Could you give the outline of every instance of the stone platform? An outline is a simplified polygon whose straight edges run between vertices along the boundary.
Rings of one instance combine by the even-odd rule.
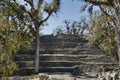
[[[91,45],[87,44],[90,42],[87,39],[78,35],[61,35],[57,36],[47,35],[45,36],[41,36],[40,39],[40,50],[39,48],[40,54],[39,58],[40,56],[39,64],[40,62],[39,72],[68,72],[74,74],[81,74],[85,72],[97,72],[104,66],[108,68],[113,69],[118,66],[118,64],[116,60],[107,54],[105,53],[96,45],[95,44]],[[34,74],[35,64],[35,45],[36,45],[33,41],[32,48],[29,52],[20,51],[20,53],[15,56],[15,60],[19,65],[20,70],[19,71],[20,75],[25,74],[27,75]]]

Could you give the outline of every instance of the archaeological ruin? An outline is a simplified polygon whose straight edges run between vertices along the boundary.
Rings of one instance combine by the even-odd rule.
[[[105,71],[110,70],[116,68],[118,65],[117,61],[113,58],[107,54],[103,51],[96,45],[95,44],[91,45],[87,44],[90,42],[85,38],[77,35],[55,35],[57,36],[50,35],[40,36],[40,58],[39,62],[40,64],[39,68],[39,72],[43,73],[58,72],[68,72],[74,75],[80,75],[85,73],[86,72],[91,72],[96,73],[104,69]],[[32,49],[29,51],[21,51],[15,56],[15,60],[19,66],[19,71],[15,74],[26,75],[34,74],[35,66],[34,67],[35,61],[35,43],[32,44]]]

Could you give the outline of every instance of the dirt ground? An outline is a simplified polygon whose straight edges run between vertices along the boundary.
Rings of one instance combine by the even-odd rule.
[[[68,73],[64,73],[66,74],[49,74],[50,78],[61,80],[98,80],[95,78],[86,78],[82,76],[74,76]]]
[[[96,78],[87,78],[83,76],[75,76],[70,74],[70,73],[63,73],[61,74],[61,73],[44,74],[44,73],[41,73],[37,75],[48,75],[49,76],[49,79],[48,80],[98,80]],[[30,77],[30,76],[18,76],[18,78],[19,80],[24,80],[24,79],[19,79],[19,78],[22,78],[23,77],[24,78],[24,77]],[[40,80],[38,78],[27,79],[27,80]],[[13,77],[9,78],[9,80],[16,80],[17,79],[17,76],[16,76],[16,79],[13,79]],[[26,79],[25,80],[26,80]]]

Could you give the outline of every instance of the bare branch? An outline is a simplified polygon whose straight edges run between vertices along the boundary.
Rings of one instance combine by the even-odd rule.
[[[47,17],[39,22],[39,26],[43,24],[44,22],[48,20],[52,13],[49,13]]]
[[[111,18],[111,16],[105,11],[104,10],[101,6],[99,6],[100,10],[106,15]]]
[[[38,13],[39,13],[41,6],[43,2],[43,0],[39,0],[37,7],[37,9]]]
[[[24,0],[28,3],[30,4],[28,5],[32,6],[30,7],[34,9],[33,1],[28,0]]]
[[[35,15],[35,14],[34,11],[35,13],[34,3],[33,5],[33,0],[24,0],[30,5],[31,9],[31,13]]]
[[[100,1],[88,0],[84,0],[87,2],[91,3],[91,4],[99,6],[100,5],[112,6],[113,8],[114,4],[113,1],[109,2],[110,1],[105,2],[107,1]]]

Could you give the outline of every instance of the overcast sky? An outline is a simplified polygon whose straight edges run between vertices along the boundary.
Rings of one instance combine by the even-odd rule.
[[[57,15],[53,15],[49,18],[48,23],[49,25],[48,26],[44,26],[42,31],[40,31],[44,34],[50,34],[54,31],[52,30],[61,25],[63,25],[63,21],[66,19],[69,19],[75,21],[76,20],[80,20],[80,17],[89,17],[85,15],[87,15],[87,12],[84,12],[80,13],[80,7],[85,4],[76,0],[75,1],[69,0],[61,0],[61,8]]]

